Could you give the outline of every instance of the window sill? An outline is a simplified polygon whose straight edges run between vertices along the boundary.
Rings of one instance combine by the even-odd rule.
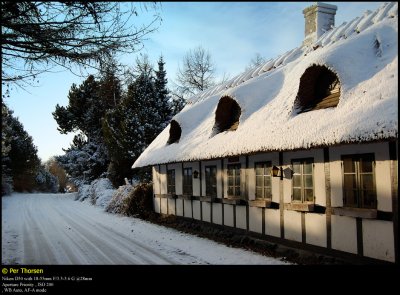
[[[271,200],[257,199],[255,200],[249,200],[248,202],[250,207],[256,207],[267,208],[271,207]]]
[[[375,209],[352,208],[350,208],[352,207],[335,207],[331,208],[331,214],[344,216],[360,218],[367,219],[376,219],[377,217],[377,210]]]
[[[200,196],[200,201],[207,202],[215,202],[217,198],[218,197],[213,196],[215,197],[207,196],[202,196],[201,198]]]
[[[192,195],[178,195],[177,198],[179,199],[188,200],[192,200]]]
[[[224,198],[223,200],[222,198],[222,203],[226,204],[237,205],[242,205],[246,204],[246,201],[242,199],[238,198]]]
[[[177,197],[176,195],[170,194],[155,194],[155,197],[161,198],[165,198],[176,199]]]
[[[289,210],[305,212],[310,212],[314,211],[314,204],[312,203],[287,203],[285,204],[284,205],[284,209]]]

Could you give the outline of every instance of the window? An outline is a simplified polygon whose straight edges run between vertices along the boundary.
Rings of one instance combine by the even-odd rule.
[[[193,184],[192,177],[192,168],[184,168],[183,171],[184,172],[183,177],[183,194],[186,195],[192,195],[193,191],[193,187],[192,182]]]
[[[344,207],[350,207],[376,209],[377,200],[375,184],[374,161],[374,154],[361,154],[359,155],[350,155],[342,156],[343,166],[343,171]]]
[[[220,100],[217,107],[215,115],[215,124],[213,128],[213,133],[214,135],[224,131],[234,131],[238,128],[239,124],[239,120],[241,113],[241,109],[238,103],[233,99],[227,96],[223,96]]]
[[[339,79],[337,75],[325,66],[313,65],[306,70],[300,79],[299,89],[297,95],[295,105],[297,109],[298,113],[308,112],[309,111],[333,107],[336,107],[339,102],[341,88]]]
[[[228,197],[240,197],[241,194],[240,189],[240,175],[241,165],[239,164],[232,164],[227,166],[228,176]]]
[[[167,190],[168,194],[176,195],[174,194],[176,193],[175,186],[175,171],[174,169],[172,170],[168,170],[167,173]]]
[[[292,183],[293,184],[292,199],[293,202],[298,202],[305,203],[314,202],[313,176],[313,159],[312,158],[308,159],[303,159],[293,160],[292,163],[293,176]]]
[[[217,195],[217,167],[215,166],[206,166],[205,169],[206,192],[206,196],[216,197]]]
[[[272,194],[271,189],[271,162],[264,162],[262,163],[256,163],[255,165],[256,179],[256,196],[255,194],[256,199],[271,199]]]

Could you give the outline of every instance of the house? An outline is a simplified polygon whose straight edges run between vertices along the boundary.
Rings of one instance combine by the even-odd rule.
[[[318,2],[304,10],[306,36],[303,43],[298,47],[234,78],[224,84],[206,90],[191,98],[185,107],[158,136],[134,163],[133,168],[151,166],[153,171],[154,209],[158,213],[175,215],[238,229],[274,242],[364,262],[398,262],[398,181],[397,170],[398,146],[398,3],[383,3],[375,12],[368,11],[350,22],[334,27],[335,6]]]

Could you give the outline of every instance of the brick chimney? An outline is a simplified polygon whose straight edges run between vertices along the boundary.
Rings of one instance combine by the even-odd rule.
[[[304,9],[303,12],[305,20],[305,38],[302,45],[309,45],[315,42],[322,35],[329,30],[334,26],[334,22],[337,6],[319,2],[315,2],[317,3],[313,5]]]

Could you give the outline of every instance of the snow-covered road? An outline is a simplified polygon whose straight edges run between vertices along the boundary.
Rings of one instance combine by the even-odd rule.
[[[175,230],[152,224],[139,219],[106,213],[100,208],[76,201],[73,194],[13,194],[12,196],[2,197],[2,264],[38,264],[42,265],[51,264],[150,264],[286,264],[280,260],[256,254],[245,250],[228,247],[209,240],[182,233]]]

